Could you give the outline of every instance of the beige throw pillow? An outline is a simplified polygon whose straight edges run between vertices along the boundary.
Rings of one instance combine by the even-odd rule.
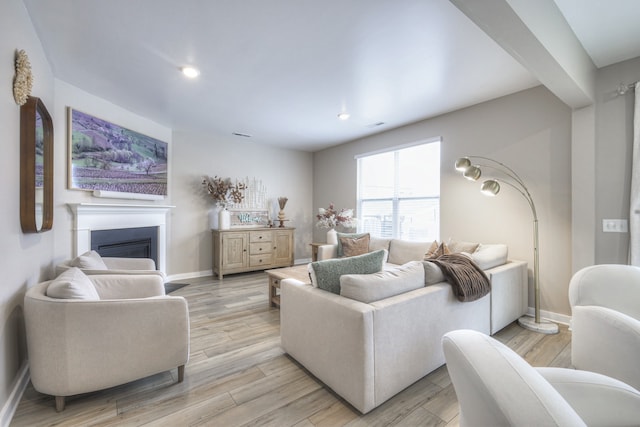
[[[369,252],[370,236],[368,232],[367,234],[361,236],[355,237],[340,237],[340,243],[342,246],[343,256],[348,257],[355,256],[365,254]]]
[[[89,300],[99,300],[100,298],[93,284],[87,276],[77,267],[72,267],[61,274],[49,284],[46,291],[46,295],[51,298]]]
[[[451,252],[448,246],[443,242],[442,241],[433,252],[430,248],[425,255],[424,259],[426,260],[430,259],[437,258],[442,255],[446,255],[451,253]],[[432,246],[433,248],[433,243]]]
[[[92,250],[80,255],[71,261],[71,265],[82,269],[95,270],[106,270],[108,269],[101,257],[96,251]]]
[[[479,243],[467,242],[461,241],[457,241],[450,239],[447,245],[451,253],[460,253],[465,252],[463,253],[473,254],[477,250],[480,245]]]

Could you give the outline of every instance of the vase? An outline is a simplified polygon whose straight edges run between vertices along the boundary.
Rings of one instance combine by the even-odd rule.
[[[331,230],[327,231],[327,244],[335,245],[339,244],[338,243],[337,233],[335,229],[329,229]]]
[[[210,229],[218,229],[219,209],[217,208],[212,208],[208,213],[208,217],[209,225]]]
[[[230,212],[225,208],[224,208],[219,211],[218,216],[218,229],[221,230],[225,230],[230,229],[230,225],[231,221],[230,216]]]

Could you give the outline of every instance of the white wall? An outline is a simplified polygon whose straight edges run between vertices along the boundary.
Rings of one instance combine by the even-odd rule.
[[[170,275],[211,274],[212,265],[211,234],[209,226],[209,214],[215,213],[215,208],[201,184],[203,175],[228,177],[232,179],[255,178],[262,181],[267,190],[267,196],[272,201],[271,216],[275,217],[278,211],[277,198],[283,196],[289,199],[284,211],[288,219],[287,226],[295,227],[295,260],[310,258],[310,249],[312,222],[312,153],[274,148],[232,137],[227,140],[214,140],[210,135],[185,132],[175,132],[174,137],[172,189],[174,196],[172,201],[176,206],[172,214],[168,269]]]
[[[527,202],[516,192],[505,187],[497,198],[483,197],[479,191],[479,183],[471,183],[455,172],[453,165],[457,158],[466,155],[483,155],[503,162],[517,171],[527,184],[536,204],[540,225],[540,258],[541,306],[543,310],[566,315],[570,314],[567,292],[571,271],[571,181],[570,177],[571,113],[569,108],[542,86],[346,144],[315,153],[314,158],[314,211],[333,201],[337,207],[356,207],[356,165],[354,155],[437,136],[442,136],[441,155],[441,240],[453,239],[490,243],[502,242],[509,244],[510,258],[527,260],[530,272],[533,264],[532,233],[532,216]],[[323,231],[317,230],[314,234],[316,240],[323,241]],[[533,307],[533,292],[531,288],[529,301]]]
[[[2,202],[0,206],[0,269],[2,276],[0,287],[0,424],[8,420],[6,410],[10,394],[24,371],[26,355],[22,303],[24,292],[28,287],[38,282],[48,274],[55,236],[53,232],[26,235],[22,233],[19,219],[20,201],[20,108],[13,99],[12,83],[15,72],[15,49],[24,49],[29,57],[34,77],[32,95],[41,98],[52,115],[54,94],[53,75],[24,5],[21,0],[3,0],[0,4],[0,106],[0,121],[2,154],[0,158],[0,193]]]

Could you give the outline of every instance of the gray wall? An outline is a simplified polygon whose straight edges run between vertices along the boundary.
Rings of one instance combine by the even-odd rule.
[[[525,260],[533,266],[532,217],[528,203],[516,192],[505,187],[497,198],[483,197],[479,191],[479,183],[470,183],[454,171],[453,164],[457,158],[466,155],[483,155],[503,162],[515,170],[527,184],[536,204],[540,225],[540,260],[541,306],[543,310],[566,315],[571,314],[566,293],[571,273],[571,178],[570,174],[571,110],[543,87],[538,87],[428,120],[318,152],[314,154],[314,211],[332,201],[339,207],[356,207],[356,155],[432,137],[442,136],[441,155],[441,239],[447,242],[449,238],[487,243],[508,243],[511,258]],[[325,232],[316,229],[313,237],[323,242]],[[530,295],[530,306],[534,306],[532,289]]]
[[[245,178],[262,180],[271,201],[271,218],[276,217],[279,209],[276,199],[281,196],[287,197],[288,201],[284,210],[288,219],[287,226],[296,227],[294,246],[295,250],[294,258],[298,260],[309,259],[311,255],[309,244],[311,240],[311,207],[312,153],[261,146],[259,143],[244,142],[236,137],[224,141],[214,140],[208,135],[183,132],[175,132],[173,142],[172,202],[177,206],[172,210],[168,257],[169,274],[173,275],[209,274],[212,268],[211,237],[209,226],[209,214],[215,214],[215,208],[201,186],[202,175],[229,177],[241,179]]]
[[[629,196],[631,181],[631,166],[633,135],[633,108],[634,98],[633,91],[622,96],[616,95],[616,88],[621,83],[629,84],[640,80],[640,57],[606,67],[600,70],[596,82],[596,103],[595,196],[596,206],[595,237],[596,245],[595,262],[599,264],[608,263],[628,263],[629,233],[603,233],[602,228],[602,219],[629,219]]]

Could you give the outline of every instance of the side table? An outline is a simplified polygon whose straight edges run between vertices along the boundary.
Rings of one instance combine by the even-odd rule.
[[[318,249],[319,246],[322,246],[328,244],[326,243],[322,243],[312,242],[314,243],[310,243],[310,245],[312,249],[312,261],[317,261]]]
[[[269,281],[269,302],[271,307],[280,308],[280,296],[277,291],[280,287],[281,280],[292,278],[302,281],[306,283],[310,283],[307,264],[304,264],[291,267],[267,270],[264,272],[268,275]]]

